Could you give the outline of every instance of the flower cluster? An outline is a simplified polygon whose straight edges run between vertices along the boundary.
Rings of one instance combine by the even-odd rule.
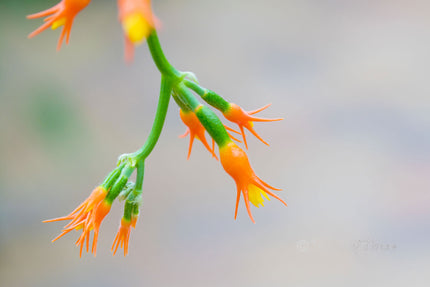
[[[251,166],[246,152],[234,142],[242,143],[232,134],[241,135],[244,145],[248,150],[245,128],[263,143],[269,145],[257,133],[254,128],[254,122],[269,122],[283,120],[279,118],[261,118],[254,115],[270,107],[268,105],[253,111],[246,111],[238,105],[228,101],[213,91],[202,87],[193,73],[179,71],[170,64],[163,53],[156,30],[160,23],[153,14],[150,0],[118,0],[119,18],[123,28],[126,47],[126,60],[132,60],[135,47],[146,40],[153,60],[161,74],[161,84],[158,105],[153,126],[146,142],[138,151],[120,156],[117,166],[93,192],[74,210],[66,216],[44,221],[46,222],[69,221],[54,241],[74,230],[82,231],[76,243],[80,248],[81,257],[84,249],[96,254],[98,237],[101,223],[110,211],[113,202],[118,198],[124,200],[124,212],[118,232],[113,242],[112,251],[115,255],[120,245],[124,250],[124,256],[128,253],[129,240],[132,227],[135,228],[142,200],[142,194],[145,160],[150,155],[160,136],[165,120],[170,99],[173,98],[178,105],[180,118],[187,127],[186,133],[180,137],[189,136],[188,160],[190,157],[194,141],[198,139],[216,160],[219,160],[223,168],[236,182],[237,196],[234,216],[236,220],[240,198],[243,196],[246,209],[251,221],[255,222],[251,212],[250,203],[257,207],[264,205],[264,199],[276,198],[285,205],[287,204],[273,192],[281,190],[270,185],[257,176]],[[59,50],[65,37],[68,44],[73,22],[77,14],[87,7],[91,0],[64,0],[49,9],[27,17],[31,19],[45,17],[44,24],[28,36],[32,37],[50,27],[54,29],[64,25],[57,47]],[[209,106],[220,111],[225,119],[238,126],[239,132],[223,124]],[[129,181],[130,177],[136,171],[136,183]],[[208,133],[213,142],[211,146],[205,133]],[[208,106],[200,103],[198,95]],[[215,143],[218,147],[219,155],[215,152]],[[91,232],[93,236],[90,250]]]

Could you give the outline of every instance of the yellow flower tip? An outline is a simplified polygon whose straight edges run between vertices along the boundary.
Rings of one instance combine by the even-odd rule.
[[[250,204],[251,202],[255,207],[264,206],[264,197],[269,200],[269,195],[277,199],[285,205],[287,205],[282,199],[270,190],[280,190],[271,186],[259,178],[254,172],[251,167],[246,153],[238,146],[233,142],[231,142],[220,148],[220,161],[225,171],[235,180],[237,188],[237,193],[235,213],[235,217],[236,219],[240,197],[242,193],[245,203],[246,209],[251,220],[251,221],[255,223],[251,213]]]
[[[53,22],[51,28],[53,30],[55,30],[61,26],[63,26],[66,22],[66,18],[62,18],[58,20]]]
[[[142,14],[138,12],[136,12],[126,16],[123,20],[122,24],[124,31],[131,42],[135,45],[142,43],[151,33],[152,27]]]
[[[252,184],[248,186],[248,193],[249,199],[252,204],[258,208],[260,204],[264,207],[264,197],[263,199],[262,194],[266,199],[270,201],[270,199],[265,191]]]

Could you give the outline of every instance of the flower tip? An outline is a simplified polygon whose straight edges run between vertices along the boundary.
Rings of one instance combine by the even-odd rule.
[[[152,27],[141,13],[134,13],[125,17],[123,21],[123,28],[130,41],[135,45],[142,43],[149,35],[151,33]]]

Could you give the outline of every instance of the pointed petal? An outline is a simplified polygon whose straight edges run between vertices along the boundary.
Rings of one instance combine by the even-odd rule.
[[[251,121],[258,122],[270,122],[283,120],[285,118],[267,118],[253,117],[249,117],[250,122]]]
[[[251,111],[246,112],[250,115],[252,115],[260,112],[266,109],[271,106],[271,103],[268,104],[258,109]]]
[[[234,218],[236,221],[238,209],[240,199],[241,193],[239,186],[237,186],[237,195],[235,209],[235,213]]]
[[[34,19],[48,16],[57,12],[59,4],[56,5],[50,8],[40,12],[32,14],[26,16],[27,19]]]
[[[287,206],[286,202],[279,197],[277,195],[270,191],[268,189],[258,182],[253,183],[258,187],[263,190],[268,194],[277,199],[281,202],[286,206]]]
[[[133,43],[129,40],[129,38],[125,36],[125,60],[127,63],[131,63],[133,61],[134,55],[134,47]]]
[[[226,125],[223,126],[227,129],[226,130],[233,132],[237,134],[241,134],[241,133],[237,131],[232,128],[231,128]]]
[[[189,128],[187,128],[186,132],[184,134],[180,135],[179,134],[179,138],[185,138],[190,132]]]
[[[193,132],[190,132],[190,139],[188,153],[187,160],[191,159],[190,158],[191,153],[194,139],[195,135],[194,136]]]
[[[37,35],[45,30],[51,26],[53,22],[53,20],[52,20],[50,21],[49,21],[45,23],[28,35],[28,38],[31,38]]]
[[[69,44],[70,37],[73,21],[73,19],[68,22],[67,21],[64,28],[66,31],[66,44]]]
[[[62,44],[64,38],[66,34],[66,27],[63,27],[59,40],[57,46],[57,51],[60,51]]]
[[[74,216],[65,216],[63,217],[55,218],[47,220],[42,221],[42,223],[48,223],[60,221],[66,220],[70,220],[74,218]]]
[[[246,149],[248,149],[248,147],[245,134],[244,130],[242,125],[239,125],[239,127],[241,131],[243,139]]]
[[[256,133],[254,129],[251,125],[246,125],[248,126],[245,126],[250,132],[262,142],[268,146],[270,145],[265,141]]]
[[[74,229],[69,229],[71,230],[63,230],[61,234],[60,234],[55,238],[50,242],[54,242],[56,241],[68,233]]]
[[[254,220],[250,209],[249,198],[246,190],[244,193],[244,198],[247,211],[250,218],[253,223],[255,224],[255,220]]]
[[[218,158],[214,152],[210,147],[206,139],[204,132],[202,134],[198,136],[198,137],[202,143],[206,148],[212,155],[217,161],[218,159]]]
[[[282,189],[279,189],[272,186],[268,184],[260,178],[257,176],[256,177],[262,184],[268,188],[273,189],[271,190],[282,191]]]

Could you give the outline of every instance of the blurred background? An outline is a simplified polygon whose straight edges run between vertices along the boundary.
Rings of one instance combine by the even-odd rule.
[[[26,20],[24,16],[53,6],[57,1],[24,1],[0,0],[0,286],[7,286],[248,286],[429,286],[430,245],[430,87],[428,83],[430,60],[430,1],[259,0],[154,0],[153,9],[163,24],[159,36],[168,58],[179,69],[196,73],[202,85],[251,111],[270,102],[272,107],[260,115],[267,117],[285,117],[285,121],[255,125],[256,130],[270,143],[270,148],[249,135],[249,157],[257,174],[272,185],[284,189],[279,194],[289,204],[287,208],[273,199],[262,208],[252,208],[257,224],[252,224],[241,201],[237,221],[233,220],[236,191],[234,183],[199,142],[195,143],[191,160],[186,160],[188,140],[178,138],[185,130],[173,100],[159,143],[147,161],[144,188],[144,203],[136,230],[132,231],[129,256],[123,257],[121,251],[113,258],[110,250],[122,212],[122,205],[116,203],[102,226],[97,257],[87,254],[80,258],[74,243],[79,234],[74,232],[53,244],[49,241],[61,231],[62,223],[42,224],[42,220],[67,214],[91,192],[114,166],[119,154],[136,151],[144,142],[152,125],[159,89],[159,75],[144,44],[137,49],[134,64],[124,64],[122,30],[117,20],[116,1],[93,1],[76,19],[71,36],[71,44],[55,52],[60,30],[48,30],[31,40],[25,37],[41,24],[42,20]]]

